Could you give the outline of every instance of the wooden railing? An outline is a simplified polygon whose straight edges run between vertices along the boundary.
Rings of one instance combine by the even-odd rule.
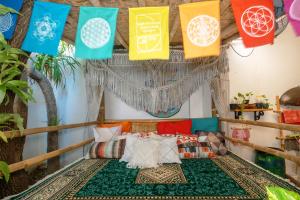
[[[89,126],[99,124],[99,122],[95,121],[91,122],[87,122],[74,124],[61,125],[45,127],[35,128],[31,128],[23,130],[22,133],[20,131],[16,130],[12,131],[8,131],[4,132],[7,138],[22,137],[24,136],[36,134],[46,132],[50,132],[57,131],[61,130],[66,129],[76,128]]]
[[[300,131],[300,125],[293,125],[281,123],[263,122],[247,120],[230,119],[228,118],[220,118],[220,121],[234,123],[244,124],[258,126],[262,127],[273,128],[281,130],[296,131]]]
[[[271,148],[258,145],[245,141],[236,139],[229,137],[226,136],[225,139],[227,140],[247,146],[257,150],[281,157],[294,162],[298,165],[300,165],[300,157],[298,156],[292,155],[285,152],[281,151]],[[296,131],[300,131],[300,126],[298,125],[292,125],[280,123],[262,122],[246,120],[241,120],[224,118],[220,118],[220,121],[223,122],[235,123],[244,124],[262,127],[279,129],[281,130]]]
[[[9,165],[10,172],[13,172],[27,168],[38,165],[44,161],[57,156],[76,149],[92,142],[95,138],[91,138],[76,144],[74,144],[64,148],[47,153],[38,156],[16,163]],[[89,126],[99,124],[99,122],[95,121],[93,122],[89,122],[74,124],[63,125],[46,127],[38,128],[25,129],[22,134],[18,131],[9,131],[5,132],[5,135],[10,138],[15,137],[19,137],[41,133],[46,132],[56,131],[66,129],[76,128]],[[300,165],[300,157],[270,148],[254,144],[244,141],[225,136],[225,139],[229,141],[237,143],[268,153],[290,160],[294,162],[298,165]],[[278,123],[264,122],[253,121],[247,120],[238,120],[234,119],[220,118],[221,123],[222,122],[237,123],[263,127],[272,128],[283,130],[294,131],[300,131],[300,126],[294,125],[290,125]],[[174,119],[170,120],[125,120],[130,121],[137,123],[151,123],[161,121],[176,121],[180,119]],[[106,120],[105,123],[119,122],[124,120]]]
[[[64,148],[40,155],[34,157],[26,160],[11,164],[9,166],[10,173],[12,173],[16,171],[24,169],[41,164],[43,161],[56,157],[65,153],[76,149],[90,143],[95,140],[93,139],[95,138],[90,138],[79,143],[68,146]],[[36,128],[25,129],[21,134],[20,131],[7,131],[3,133],[9,138],[18,137],[20,137],[46,132],[48,132],[50,135],[52,131],[60,131],[58,130],[77,128],[100,124],[96,121],[92,121],[94,122],[89,122],[73,124],[62,125]]]

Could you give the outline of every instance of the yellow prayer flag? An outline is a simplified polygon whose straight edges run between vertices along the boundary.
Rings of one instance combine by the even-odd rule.
[[[129,8],[129,60],[137,60],[160,59],[169,59],[169,27],[168,23],[169,17],[169,7],[143,7],[139,8]]]
[[[185,58],[187,59],[199,57],[212,56],[218,56],[220,53],[220,0],[209,1],[185,4],[179,6],[182,31],[184,48]]]

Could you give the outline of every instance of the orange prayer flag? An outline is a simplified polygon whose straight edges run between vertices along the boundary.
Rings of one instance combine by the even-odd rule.
[[[185,58],[187,59],[199,57],[212,56],[218,56],[220,53],[220,0],[209,1],[185,4],[179,6],[180,16],[182,31],[184,48]]]

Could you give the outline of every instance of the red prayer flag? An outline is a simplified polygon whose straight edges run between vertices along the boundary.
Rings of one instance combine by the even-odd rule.
[[[236,23],[240,34],[246,47],[254,47],[263,45],[268,44],[273,44],[274,38],[275,26],[274,21],[275,23],[273,0],[231,0],[232,7],[234,14]]]

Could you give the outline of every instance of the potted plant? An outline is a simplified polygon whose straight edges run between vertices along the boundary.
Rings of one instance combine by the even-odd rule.
[[[233,110],[240,109],[240,107],[238,103],[237,104],[237,100],[235,96],[234,99],[231,100],[232,103],[230,103],[230,110]]]
[[[256,99],[256,104],[255,102],[256,108],[261,109],[262,109],[264,104],[264,99],[267,97],[264,95],[259,95],[261,96],[257,96]]]

